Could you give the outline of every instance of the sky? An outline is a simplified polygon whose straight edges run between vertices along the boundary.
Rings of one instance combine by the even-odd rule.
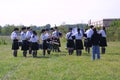
[[[12,24],[17,25],[27,25],[25,26],[34,25],[40,26],[42,25],[51,24],[53,27],[56,23],[56,25],[67,24],[85,23],[88,23],[89,20],[93,21],[98,20],[100,20],[104,18],[120,18],[120,4],[119,6],[120,0],[0,0],[0,25]]]

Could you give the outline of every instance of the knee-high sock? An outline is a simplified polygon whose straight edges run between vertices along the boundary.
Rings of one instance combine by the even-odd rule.
[[[17,51],[15,49],[13,52],[13,56],[16,57],[17,57]]]
[[[23,51],[23,56],[26,57],[27,53],[27,51]]]
[[[105,54],[105,47],[102,47],[101,50],[102,54]]]
[[[43,54],[45,57],[46,51],[46,50],[43,50]]]
[[[76,50],[76,54],[78,57],[79,52],[80,51]]]
[[[50,56],[50,50],[47,50],[47,52]]]
[[[88,53],[90,53],[90,47],[87,48]]]
[[[82,55],[82,51],[80,49],[79,51],[79,56],[81,56]]]

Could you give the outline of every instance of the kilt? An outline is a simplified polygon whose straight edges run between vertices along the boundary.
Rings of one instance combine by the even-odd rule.
[[[29,41],[28,40],[29,48],[31,48],[32,44],[33,43]]]
[[[105,37],[101,37],[100,40],[100,46],[102,47],[106,47],[107,46],[107,42]]]
[[[31,50],[39,50],[39,44],[36,42],[31,42]]]
[[[92,47],[92,45],[91,38],[87,38],[87,47]]]
[[[74,44],[75,46],[74,41],[74,40],[67,40],[67,48],[74,48]]]
[[[75,40],[75,47],[76,51],[78,49],[83,49],[83,44],[82,40]]]
[[[22,42],[22,46],[21,50],[25,50],[23,51],[29,50],[29,42],[27,40],[23,40]]]
[[[13,40],[12,46],[12,50],[18,50],[19,48],[19,44],[18,40]]]
[[[45,39],[42,43],[42,49],[47,49],[48,48],[47,41]]]

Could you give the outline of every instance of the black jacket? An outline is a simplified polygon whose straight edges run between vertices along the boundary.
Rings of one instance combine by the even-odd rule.
[[[92,45],[99,45],[100,43],[100,34],[99,34],[96,32],[94,32],[91,38]]]

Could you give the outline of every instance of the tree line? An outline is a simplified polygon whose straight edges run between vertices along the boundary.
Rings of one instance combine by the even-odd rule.
[[[120,41],[120,20],[116,20],[118,21],[113,21],[110,26],[111,27],[107,27],[106,29],[107,37],[107,41]],[[14,26],[16,25],[6,25],[4,26],[0,26],[0,36],[9,36],[11,34],[15,27],[18,27],[20,30],[22,26],[23,27],[25,25]],[[44,25],[46,26],[38,26],[34,25],[28,26],[25,27],[30,27],[38,33],[39,36],[41,30],[44,28],[45,29],[46,28],[50,29],[51,27],[51,25],[49,24]],[[64,34],[66,34],[68,30],[69,26],[64,25],[60,25],[59,27],[58,25],[59,30]],[[87,25],[83,27],[85,28],[83,29],[89,28]],[[100,28],[99,26],[98,28]]]
[[[46,26],[39,26],[33,25],[29,26],[19,25],[20,26],[11,25],[7,24],[9,25],[1,26],[0,27],[0,36],[9,36],[11,34],[15,27],[18,27],[20,31],[23,26],[26,27],[32,27],[30,28],[36,31],[39,32],[44,28],[48,28],[48,29],[52,26],[49,24],[44,25]]]

